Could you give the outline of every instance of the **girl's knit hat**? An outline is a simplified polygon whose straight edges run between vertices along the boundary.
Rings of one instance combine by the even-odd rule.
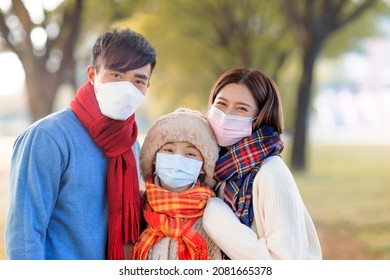
[[[144,140],[140,153],[140,167],[142,176],[145,182],[154,172],[154,163],[157,151],[165,144],[169,142],[180,141],[186,141],[192,143],[201,153],[204,159],[203,168],[206,174],[202,179],[201,184],[213,187],[216,182],[213,178],[215,168],[215,164],[218,158],[219,149],[213,131],[205,118],[200,112],[184,108],[180,108],[169,114],[160,117],[153,122]]]

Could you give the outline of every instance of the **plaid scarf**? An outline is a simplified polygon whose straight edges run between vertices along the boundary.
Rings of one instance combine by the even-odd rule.
[[[153,184],[155,176],[154,174],[146,181],[146,188],[147,202],[144,208],[144,216],[148,226],[141,235],[139,240],[134,246],[132,252],[131,259],[146,260],[151,247],[164,237],[168,237],[178,241],[178,260],[208,260],[208,248],[205,239],[196,231],[192,227],[198,218],[202,216],[208,198],[216,196],[211,188],[206,186],[200,186],[199,180],[194,187],[179,193],[171,192]]]
[[[108,218],[108,259],[124,259],[124,243],[131,241],[134,243],[138,239],[140,232],[140,196],[138,180],[138,175],[135,158],[131,147],[135,143],[138,133],[137,125],[135,121],[135,114],[125,121],[119,121],[111,119],[101,114],[95,95],[93,86],[87,81],[78,91],[71,103],[70,107],[87,130],[89,134],[97,145],[103,150],[106,156],[110,159],[107,172]]]
[[[264,159],[274,155],[278,155],[282,152],[284,145],[277,131],[272,126],[262,126],[259,130],[255,131],[251,136],[244,138],[233,146],[223,155],[219,158],[216,164],[215,177],[216,181],[226,181],[226,186],[224,192],[224,200],[232,209],[241,222],[249,227],[251,226],[253,220],[252,189],[254,178],[259,170]]]

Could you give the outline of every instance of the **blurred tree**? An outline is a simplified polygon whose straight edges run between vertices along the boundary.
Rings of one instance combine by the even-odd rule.
[[[37,22],[33,21],[23,1],[19,0],[12,0],[12,7],[6,12],[0,10],[0,27],[1,37],[5,43],[5,47],[17,54],[23,66],[26,76],[26,84],[28,97],[28,101],[32,119],[36,120],[51,113],[54,100],[57,90],[62,83],[72,81],[74,76],[75,59],[73,55],[81,23],[82,8],[83,0],[79,0],[64,2],[62,6],[52,12],[44,10],[44,17],[41,22]],[[38,41],[34,39],[36,35],[41,36]]]
[[[0,10],[0,51],[9,50],[17,54],[25,71],[28,102],[32,121],[42,118],[52,112],[55,98],[61,85],[70,84],[75,88],[77,84],[76,79],[76,64],[81,62],[86,58],[90,59],[90,55],[92,47],[91,42],[95,41],[96,37],[115,20],[131,16],[133,10],[140,5],[139,1],[103,0],[99,1],[85,0],[70,0],[64,1],[53,10],[48,10],[43,7],[43,15],[41,19],[33,18],[27,6],[28,2],[20,0],[12,0],[12,4],[7,11]],[[39,41],[34,40],[38,34]]]
[[[331,35],[359,17],[376,3],[378,0],[363,0],[359,1],[343,0],[323,0],[319,1],[305,0],[283,0],[283,10],[289,25],[295,32],[297,41],[302,51],[302,72],[298,88],[298,93],[295,118],[291,168],[298,171],[305,170],[306,166],[306,147],[309,105],[310,103],[310,92],[312,87],[313,77],[313,72],[316,61],[325,43]]]

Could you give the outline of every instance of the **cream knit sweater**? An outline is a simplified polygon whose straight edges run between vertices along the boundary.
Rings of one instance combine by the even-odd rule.
[[[249,259],[280,259],[291,260],[322,259],[322,254],[320,244],[315,227],[305,206],[290,170],[279,156],[272,156],[264,161],[254,180],[253,188],[254,221],[251,229],[239,221],[228,205],[219,198],[209,199],[203,216],[203,227],[209,236],[224,253],[232,259],[242,260]],[[224,186],[221,186],[218,196],[221,197]]]

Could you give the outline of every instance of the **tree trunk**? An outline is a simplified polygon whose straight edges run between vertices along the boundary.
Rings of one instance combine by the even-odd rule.
[[[306,146],[308,122],[310,99],[310,91],[312,84],[314,66],[316,59],[320,52],[321,47],[330,35],[338,29],[344,26],[361,15],[365,11],[376,3],[377,0],[358,1],[360,4],[352,3],[348,3],[351,1],[341,0],[316,1],[306,0],[304,4],[300,1],[284,0],[282,3],[283,10],[289,23],[295,30],[297,34],[297,38],[303,52],[303,71],[299,85],[295,124],[295,128],[291,161],[291,168],[297,171],[302,171],[306,169]]]
[[[75,65],[74,51],[80,28],[81,22],[83,0],[76,0],[71,5],[67,5],[63,12],[58,24],[60,31],[59,35],[55,38],[49,38],[46,43],[44,50],[40,50],[40,55],[36,54],[30,34],[37,25],[32,22],[27,9],[22,0],[12,0],[12,6],[7,15],[3,14],[0,10],[0,40],[4,39],[6,47],[17,54],[23,66],[26,77],[26,87],[29,107],[30,111],[31,121],[35,121],[51,113],[53,108],[53,105],[58,89],[62,83],[70,83],[74,82],[73,76],[67,73],[73,73]],[[15,41],[16,31],[7,25],[6,19],[11,16],[16,16],[21,24],[20,29],[22,29],[23,38]],[[50,60],[50,56],[53,51],[60,52],[62,56],[61,60],[56,71],[52,71],[45,66]],[[48,21],[45,21],[39,26],[45,29]]]
[[[51,113],[52,113],[54,100],[61,81],[58,73],[50,73],[37,70],[39,69],[34,69],[26,70],[34,66],[32,65],[25,65],[25,72],[30,74],[26,76],[26,88],[28,99],[28,103],[30,111],[31,120],[35,121],[46,116]]]
[[[296,116],[294,127],[295,129],[293,138],[293,142],[291,164],[291,168],[296,171],[303,171],[306,167],[306,150],[307,134],[310,99],[310,90],[312,86],[314,66],[316,59],[320,49],[318,42],[313,42],[311,47],[304,51],[303,64],[303,68],[298,91],[298,103],[297,103],[295,116]]]

